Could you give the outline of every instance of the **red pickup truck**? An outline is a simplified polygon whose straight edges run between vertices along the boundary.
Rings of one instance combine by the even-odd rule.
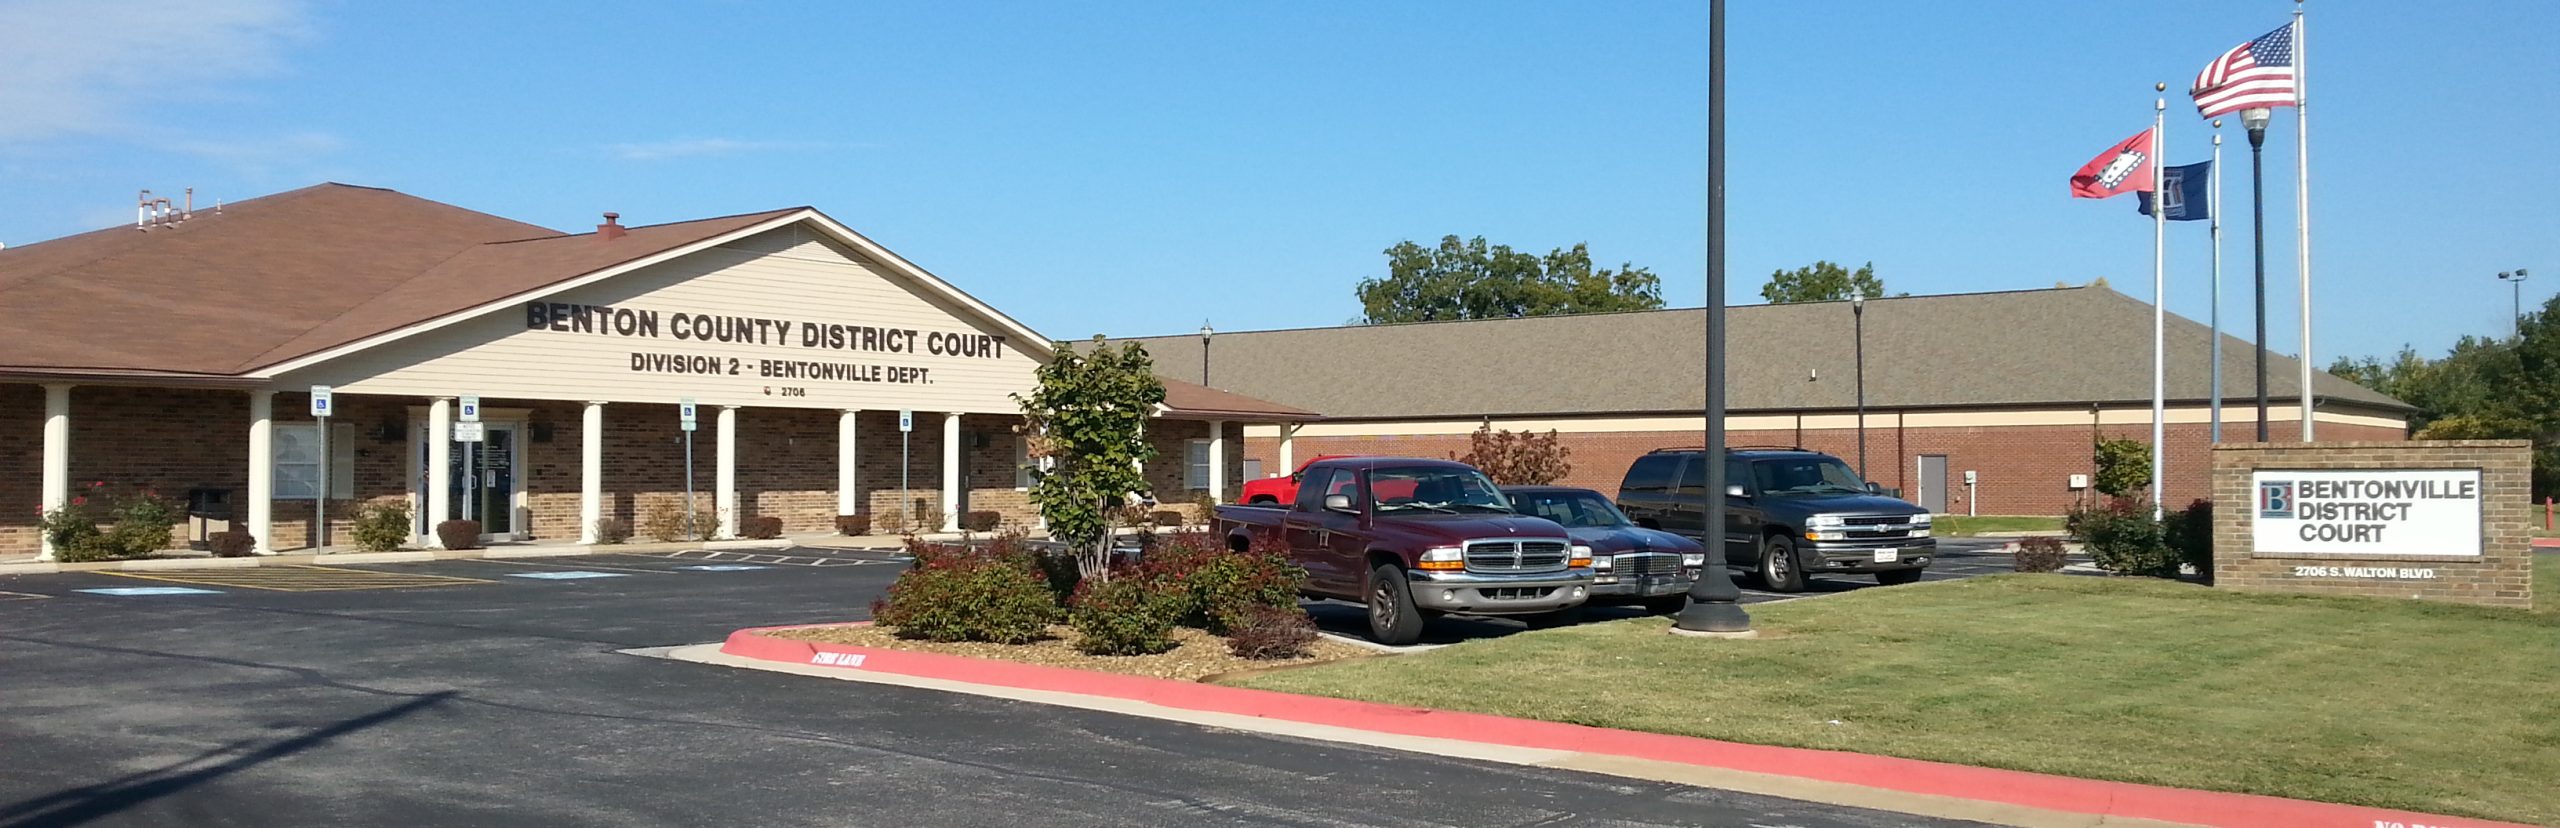
[[[1218,528],[1232,549],[1243,550],[1258,542],[1284,544],[1292,560],[1308,571],[1307,595],[1366,604],[1371,638],[1385,644],[1408,644],[1418,640],[1428,618],[1443,614],[1522,616],[1535,627],[1575,621],[1592,588],[1591,549],[1574,543],[1561,525],[1516,514],[1502,492],[1475,467],[1444,460],[1362,456],[1314,459],[1294,476],[1303,484],[1287,505],[1224,505],[1217,507]]]
[[[1290,504],[1296,501],[1299,482],[1309,466],[1322,461],[1352,457],[1358,455],[1321,455],[1307,461],[1285,476],[1248,480],[1242,485],[1238,502],[1253,505],[1271,505]]]

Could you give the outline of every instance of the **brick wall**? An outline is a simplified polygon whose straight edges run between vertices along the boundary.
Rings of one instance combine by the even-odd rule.
[[[2533,605],[2529,522],[2535,516],[2530,499],[2531,460],[2527,441],[2431,441],[2298,444],[2228,444],[2213,451],[2214,484],[2218,503],[2253,504],[2252,472],[2258,468],[2309,469],[2478,469],[2482,470],[2483,554],[2475,557],[2342,555],[2255,553],[2251,529],[2253,514],[2248,508],[2217,509],[2215,520],[2215,583],[2233,589],[2437,600],[2525,608]],[[2421,579],[2299,575],[2298,566],[2426,569],[2435,577]]]
[[[1866,476],[1879,484],[1918,498],[1918,457],[1925,455],[1946,456],[1947,512],[1993,515],[2059,515],[2068,509],[2078,495],[2067,487],[2070,474],[2092,474],[2090,425],[2067,426],[1931,427],[1869,427],[1866,436]],[[1702,445],[1700,432],[1560,432],[1573,471],[1559,483],[1614,493],[1633,459],[1656,448]],[[1298,463],[1322,454],[1371,454],[1454,459],[1467,453],[1471,439],[1465,434],[1297,437],[1292,452]],[[2209,496],[2210,425],[2173,424],[2165,431],[2169,442],[2166,499],[2174,506]],[[1731,430],[1729,444],[1797,446],[1835,454],[1855,466],[1859,461],[1856,429]],[[2399,440],[2403,435],[2396,429],[2323,423],[2318,434],[2328,440]],[[1283,473],[1276,437],[1250,439],[1245,454],[1259,460],[1266,475]],[[2148,424],[2098,426],[2095,435],[2149,441]],[[2279,440],[2294,438],[2297,422],[2271,424],[2271,436]],[[1970,504],[1961,476],[1968,468],[1978,473]],[[2243,426],[2226,422],[2226,438]]]

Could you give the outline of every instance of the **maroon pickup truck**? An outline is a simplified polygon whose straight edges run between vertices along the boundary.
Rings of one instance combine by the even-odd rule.
[[[1574,544],[1561,526],[1549,521],[1515,514],[1502,492],[1476,468],[1451,461],[1385,457],[1319,459],[1301,470],[1296,502],[1275,506],[1219,506],[1215,512],[1230,547],[1241,550],[1258,541],[1284,543],[1292,559],[1309,572],[1307,595],[1365,603],[1372,639],[1390,645],[1418,641],[1426,619],[1445,613],[1523,617],[1535,627],[1575,621],[1592,588],[1591,550]]]

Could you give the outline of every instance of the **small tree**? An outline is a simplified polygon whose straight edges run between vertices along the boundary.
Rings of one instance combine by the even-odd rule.
[[[2139,494],[2151,481],[2151,448],[2141,441],[2129,439],[2098,438],[2093,447],[2095,470],[2093,484],[2097,491],[2110,497],[2125,497]]]
[[[1145,424],[1166,395],[1146,351],[1134,343],[1114,348],[1097,335],[1089,349],[1080,353],[1066,343],[1056,343],[1056,357],[1036,371],[1038,386],[1029,396],[1012,395],[1021,408],[1029,456],[1035,460],[1029,497],[1039,509],[1053,538],[1077,552],[1079,572],[1086,579],[1108,578],[1111,515],[1126,495],[1145,488],[1141,465],[1155,453],[1144,437]]]
[[[1571,466],[1566,459],[1571,450],[1560,444],[1557,433],[1551,430],[1542,436],[1531,432],[1496,431],[1488,421],[1471,435],[1471,449],[1459,460],[1483,471],[1498,485],[1547,485],[1570,474]]]

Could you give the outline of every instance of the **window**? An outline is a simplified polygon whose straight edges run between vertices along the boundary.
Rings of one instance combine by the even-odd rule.
[[[273,498],[279,500],[314,500],[319,488],[320,461],[318,424],[278,424],[273,427],[272,459],[273,463]],[[330,497],[337,499],[351,498],[353,494],[353,471],[356,437],[354,425],[333,424],[329,443],[330,461]]]
[[[1626,492],[1667,493],[1674,487],[1681,461],[1688,456],[1683,454],[1657,453],[1640,456],[1631,467],[1622,485],[1622,490]]]
[[[1243,462],[1243,470],[1242,479],[1247,480],[1262,479],[1262,462],[1258,459],[1247,458]]]
[[[1331,492],[1337,470],[1329,468],[1308,470],[1300,481],[1297,508],[1302,511],[1319,511],[1322,507],[1324,496]]]
[[[1211,477],[1209,454],[1210,441],[1206,439],[1193,439],[1186,442],[1186,467],[1184,481],[1184,487],[1188,489],[1208,490]]]

